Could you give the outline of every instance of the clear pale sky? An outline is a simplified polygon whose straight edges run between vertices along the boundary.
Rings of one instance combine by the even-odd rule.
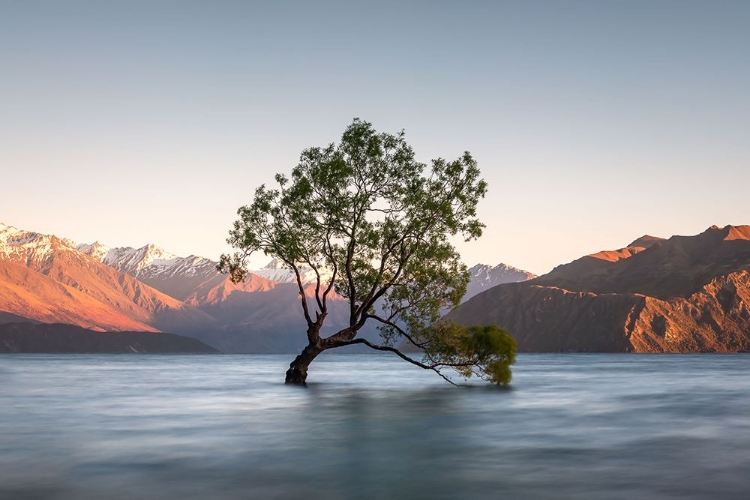
[[[224,241],[239,206],[250,202],[256,186],[272,182],[274,173],[290,171],[303,148],[334,142],[355,116],[372,122],[378,130],[393,132],[403,129],[422,162],[436,157],[453,158],[468,149],[478,161],[490,188],[479,215],[488,224],[483,239],[459,247],[467,264],[505,262],[540,274],[589,252],[621,247],[642,235],[696,234],[712,224],[750,224],[750,1],[712,1],[324,2],[176,1],[0,1],[0,221],[21,228],[68,237],[81,243],[99,240],[111,246],[140,246],[151,241],[179,255],[197,254],[215,259],[228,249]]]

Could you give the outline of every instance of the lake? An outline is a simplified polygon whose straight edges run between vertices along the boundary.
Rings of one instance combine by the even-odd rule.
[[[510,390],[479,384],[456,388],[436,376],[387,355],[328,355],[321,356],[311,367],[308,388],[284,386],[284,372],[293,356],[243,355],[0,355],[0,498],[5,499],[324,499],[470,499],[475,498],[546,499],[747,499],[750,495],[750,355],[609,355],[589,354],[519,355]]]

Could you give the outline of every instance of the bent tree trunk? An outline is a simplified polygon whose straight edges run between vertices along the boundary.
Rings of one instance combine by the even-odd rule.
[[[306,385],[307,372],[310,364],[324,349],[322,347],[312,344],[308,344],[303,350],[293,361],[286,373],[285,382],[287,384]]]

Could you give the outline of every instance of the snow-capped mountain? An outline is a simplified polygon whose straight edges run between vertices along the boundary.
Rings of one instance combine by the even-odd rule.
[[[179,300],[184,300],[199,286],[207,281],[218,278],[219,274],[216,270],[216,262],[193,255],[186,257],[180,257],[152,244],[148,244],[140,248],[126,247],[110,248],[98,242],[78,245],[78,250],[93,257],[106,265],[131,276]]]
[[[296,278],[294,272],[285,265],[281,260],[275,258],[261,269],[250,271],[254,274],[279,283],[296,283]],[[315,284],[317,278],[314,270],[306,265],[299,268],[303,285]],[[327,284],[333,273],[329,270],[325,269],[320,271],[322,283]]]
[[[154,277],[161,274],[191,276],[198,274],[209,276],[209,270],[216,271],[216,263],[208,259],[191,255],[187,257],[179,257],[150,243],[139,248],[127,247],[110,248],[98,242],[88,245],[78,245],[78,250],[91,256],[109,266],[114,268],[123,273],[138,277]]]
[[[526,281],[538,277],[532,273],[502,263],[493,267],[485,264],[477,264],[469,269],[470,279],[465,296],[463,297],[462,302],[466,301],[472,297],[492,287],[502,284]]]
[[[78,245],[78,250],[95,258],[105,264],[142,281],[162,291],[180,299],[185,300],[195,288],[209,280],[213,280],[220,276],[216,269],[217,262],[198,256],[179,257],[153,244],[148,244],[140,248],[126,247],[110,248],[98,242]],[[251,270],[250,273],[276,283],[296,283],[294,272],[286,267],[282,261],[274,258],[270,263],[258,270]],[[316,282],[315,270],[304,266],[300,268],[303,285],[310,285]],[[326,270],[321,273],[321,278],[324,282],[331,276],[331,272]],[[178,285],[175,280],[187,281]]]
[[[35,321],[68,323],[90,328],[117,331],[127,330],[154,331],[161,329],[173,329],[188,325],[212,323],[213,319],[196,309],[150,287],[130,276],[126,275],[79,251],[76,244],[68,239],[22,230],[0,223],[0,312]]]
[[[90,245],[86,244],[78,245],[78,250],[91,256],[111,267],[135,277],[143,277],[152,278],[160,275],[175,276],[194,276],[199,275],[208,277],[212,276],[216,269],[216,263],[208,259],[192,255],[187,257],[179,257],[164,250],[151,243],[139,248],[125,247],[110,248],[98,242]]]
[[[279,284],[287,285],[296,283],[293,272],[284,268],[283,264],[274,259],[270,264],[258,271],[251,271],[245,280],[238,284],[231,283],[228,276],[220,274],[216,268],[217,262],[198,256],[179,257],[153,244],[148,244],[140,248],[126,247],[110,248],[96,241],[92,244],[77,245],[78,250],[97,259],[104,264],[135,278],[144,283],[170,296],[196,307],[214,306],[219,302],[228,300],[237,305],[242,302],[241,295],[259,292],[267,292]],[[313,269],[305,268],[303,272],[303,284],[308,285],[315,282],[315,275]],[[296,288],[294,288],[292,304],[296,303]]]
[[[0,223],[0,258],[11,261],[17,262],[42,264],[52,256],[56,250],[75,251],[75,243],[67,239],[23,230]]]

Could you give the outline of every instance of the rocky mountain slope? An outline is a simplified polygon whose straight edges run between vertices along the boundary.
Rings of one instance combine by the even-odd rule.
[[[521,351],[640,352],[750,352],[750,226],[728,226],[720,228],[714,226],[697,236],[675,236],[667,240],[647,236],[638,239],[623,249],[596,253],[559,267],[548,274],[523,283],[501,285],[478,295],[450,314],[449,318],[465,324],[496,323],[507,329],[515,336]]]
[[[213,319],[199,310],[148,286],[136,279],[120,272],[77,250],[76,245],[68,240],[51,235],[45,235],[0,225],[0,311],[43,322],[64,322],[84,327],[112,331],[140,331],[177,330],[196,325],[205,326],[212,323]]]
[[[152,244],[137,248],[128,247],[110,248],[98,242],[90,244],[77,245],[78,250],[123,273],[127,274],[152,287],[178,300],[184,300],[199,286],[220,274],[216,270],[216,262],[199,256],[178,257]]]

